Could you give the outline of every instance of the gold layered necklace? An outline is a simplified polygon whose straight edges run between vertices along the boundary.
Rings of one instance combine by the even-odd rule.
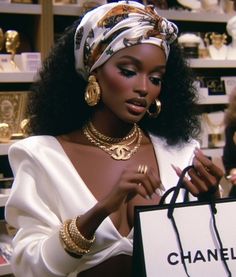
[[[98,131],[94,126],[90,120],[83,128],[83,132],[86,137],[90,142],[98,147],[102,150],[109,154],[113,159],[118,160],[126,160],[130,159],[131,156],[136,153],[139,148],[141,143],[142,137],[141,131],[137,124],[134,124],[134,126],[127,136],[120,138],[115,138],[107,136],[106,136]]]

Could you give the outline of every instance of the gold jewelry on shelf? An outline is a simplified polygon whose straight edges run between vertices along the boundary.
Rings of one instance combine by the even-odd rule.
[[[94,75],[90,75],[88,79],[88,84],[85,93],[84,98],[85,96],[85,100],[89,106],[96,106],[100,99],[101,93],[100,87],[97,81],[95,76]]]
[[[116,138],[108,137],[102,134],[93,126],[91,122],[88,122],[83,128],[83,132],[86,137],[90,142],[98,147],[102,150],[109,154],[113,159],[118,160],[126,160],[130,159],[132,155],[136,153],[140,146],[142,138],[142,134],[140,128],[135,123],[134,127],[128,135],[123,138]],[[134,146],[133,147],[130,145],[134,144]]]
[[[145,174],[147,173],[148,167],[147,165],[141,165],[141,163],[138,167],[138,173]]]
[[[147,110],[147,112],[150,118],[157,118],[159,114],[161,111],[161,104],[160,100],[156,99],[155,98],[155,103],[153,104],[155,107],[155,111],[153,112],[149,110]]]

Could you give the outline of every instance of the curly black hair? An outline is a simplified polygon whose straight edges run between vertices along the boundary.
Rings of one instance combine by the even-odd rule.
[[[44,62],[37,81],[33,84],[31,90],[32,92],[28,107],[28,113],[30,120],[30,134],[37,135],[51,135],[55,136],[73,131],[82,127],[88,119],[92,116],[94,109],[88,106],[84,99],[84,92],[88,83],[75,71],[74,44],[74,34],[80,19],[66,29],[57,41]],[[194,86],[194,75],[183,55],[181,50],[177,43],[172,43],[171,47],[161,91],[160,98],[162,105],[162,111],[156,119],[151,118],[147,115],[141,120],[139,124],[142,129],[157,135],[166,139],[168,144],[175,144],[189,141],[192,138],[196,138],[200,132],[200,125],[196,108],[197,98],[197,92]]]

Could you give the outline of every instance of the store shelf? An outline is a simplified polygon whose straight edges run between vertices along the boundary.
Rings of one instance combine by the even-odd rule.
[[[42,9],[40,4],[22,4],[4,3],[0,3],[0,13],[21,14],[32,14],[39,15],[42,13]]]
[[[203,22],[217,22],[226,23],[232,16],[236,15],[236,13],[232,13],[228,14],[224,13],[210,12],[203,11],[197,12],[198,11],[193,12],[189,11],[173,10],[158,10],[158,13],[162,16],[172,20],[180,21],[184,21]]]
[[[54,15],[71,16],[80,16],[83,12],[84,8],[81,3],[77,4],[62,4],[58,3],[53,5],[53,13]],[[96,0],[96,3],[101,5],[106,3],[108,1],[104,0]],[[86,4],[86,1],[84,1],[82,2]],[[79,2],[81,1],[76,1]]]
[[[5,72],[1,72],[0,75],[0,83],[25,83],[29,82],[30,83],[34,81],[36,73],[34,72],[21,72],[13,73]]]
[[[6,203],[9,196],[10,195],[4,194],[0,194],[0,207],[4,207]]]
[[[225,23],[234,15],[236,15],[236,13],[228,14],[213,12],[208,12],[204,11],[198,12],[185,11],[173,10],[161,10],[161,9],[157,11],[160,15],[165,17],[171,20],[181,21],[206,22],[220,22]],[[55,4],[57,5],[53,5],[53,14],[56,15],[78,16],[80,15],[83,10],[83,9],[80,5],[76,4],[71,4],[65,5],[67,4],[60,5],[62,4]]]
[[[53,8],[53,13],[54,15],[58,15],[75,16],[79,16],[81,14],[82,10],[83,10],[81,6],[75,4],[71,4],[69,5],[54,5]]]
[[[206,88],[200,88],[199,91],[199,101],[198,103],[202,105],[220,104],[227,104],[229,103],[229,99],[228,95],[219,95],[213,96],[215,95],[209,95],[208,93],[208,89]]]
[[[199,59],[189,59],[189,64],[191,67],[192,68],[235,68],[236,66],[236,60],[217,60],[207,59],[203,59],[197,58]]]
[[[0,276],[7,275],[7,274],[11,274],[12,272],[11,265],[9,264],[5,264],[7,265],[0,265]]]

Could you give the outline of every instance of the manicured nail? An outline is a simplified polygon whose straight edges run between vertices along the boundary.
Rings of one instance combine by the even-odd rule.
[[[160,185],[160,189],[163,191],[165,191],[165,188],[163,184],[161,182]]]
[[[171,165],[173,169],[174,169],[177,174],[181,174],[182,170],[178,167],[172,164]]]
[[[194,152],[195,154],[199,154],[204,155],[204,154],[200,148],[195,148]]]
[[[163,190],[162,190],[158,188],[155,190],[155,194],[159,196],[162,196],[163,194]]]

